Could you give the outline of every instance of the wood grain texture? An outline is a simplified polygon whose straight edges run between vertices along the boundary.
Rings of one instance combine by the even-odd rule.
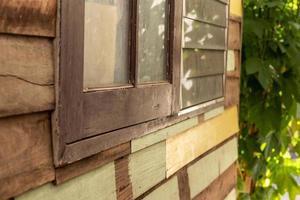
[[[11,35],[2,34],[0,37],[0,49],[2,49],[0,56],[0,76],[13,77],[18,77],[18,78],[31,83],[39,85],[45,85],[45,86],[54,84],[54,66],[53,47],[52,40],[47,38],[32,37]]]
[[[218,74],[222,74],[224,73],[225,61],[225,52],[223,51],[202,50],[196,49],[183,49],[183,77],[188,78],[204,76]]]
[[[0,195],[0,199],[6,199],[20,194],[30,189],[41,185],[47,182],[54,180],[55,177],[52,157],[49,115],[46,113],[41,113],[39,114],[34,114],[0,119]]]
[[[228,48],[231,50],[240,50],[241,48],[241,23],[233,20],[229,20],[229,27],[228,44]]]
[[[56,132],[52,134],[53,138],[54,156],[54,162],[57,167],[69,162],[64,161],[65,139],[69,132],[75,135],[82,133],[83,109],[82,93],[83,89],[83,68],[84,46],[84,1],[78,0],[65,0],[60,3],[61,9],[61,22],[60,30],[61,34],[59,50],[60,51],[59,70],[58,74],[57,85],[60,89],[57,99],[56,108],[57,112],[55,121],[57,121],[55,130]],[[89,154],[85,157],[93,155],[93,154]],[[76,158],[73,162],[81,158]],[[100,152],[101,151],[94,152],[94,154]]]
[[[88,158],[81,160],[67,166],[59,168],[56,169],[56,184],[60,184],[69,180],[73,178],[86,173],[102,166],[119,158],[130,154],[130,143],[127,143],[120,145],[110,149],[106,150]]]
[[[190,194],[189,177],[188,178],[187,168],[184,168],[177,173],[178,184],[180,200],[189,200],[191,199]]]
[[[167,139],[166,144],[166,154],[167,178],[173,174],[182,167],[189,163],[207,151],[233,135],[234,135],[239,131],[238,120],[238,116],[237,107],[232,107],[225,110],[225,112],[218,116],[201,124],[200,125],[172,138]]]
[[[162,141],[169,137],[174,136],[198,124],[198,121],[196,117],[189,119],[178,123],[168,127],[149,134],[131,141],[131,151],[134,152],[138,151],[145,148]]]
[[[10,77],[0,76],[0,117],[19,114],[37,112],[48,110],[54,109],[54,86],[49,86],[37,85],[20,79],[16,77]]]
[[[225,198],[236,185],[237,181],[237,169],[235,164],[234,164],[228,169],[220,176],[210,185],[203,191],[194,198],[192,199],[195,200],[205,200],[209,199],[218,200],[224,200]]]
[[[235,136],[234,138],[228,141],[218,148],[202,158],[198,161],[190,166],[189,166],[187,170],[189,179],[189,184],[191,193],[191,197],[193,198],[208,186],[219,176],[231,166],[237,159],[237,140]]]
[[[203,21],[222,26],[226,26],[227,5],[216,0],[217,1],[207,0],[186,0],[185,11],[184,16],[185,16],[192,19],[199,20],[203,20]]]
[[[114,163],[112,162],[108,164],[99,168],[88,173],[78,177],[63,184],[55,186],[51,183],[44,185],[41,187],[23,194],[21,196],[14,198],[17,200],[99,200],[116,200],[115,170]]]
[[[159,187],[143,198],[141,199],[144,200],[180,200],[178,185],[178,181],[176,176],[173,177],[165,183],[163,184]]]
[[[240,93],[240,80],[239,78],[231,77],[227,76],[226,79],[226,84],[225,101],[225,107],[231,107],[229,106],[239,105]]]
[[[129,161],[128,157],[124,157],[115,161],[115,166],[116,182],[116,186],[117,200],[129,200],[133,199],[133,196],[132,185],[130,181],[129,172]]]
[[[218,27],[201,22],[186,18],[184,18],[183,21],[184,26],[183,45],[184,48],[192,48],[205,49],[224,50],[226,45],[226,35],[225,33],[226,29],[222,27]]]
[[[54,108],[54,71],[52,43],[50,39],[44,38],[27,37],[21,36],[0,35],[0,49],[6,49],[0,53],[0,80],[1,84],[0,95],[0,117],[49,110]]]
[[[165,173],[166,169],[166,153],[165,155],[166,147],[166,142],[162,142],[157,144],[137,152],[129,156],[129,174],[132,186],[133,192],[133,198],[136,198],[160,182],[165,179],[166,175]]]
[[[236,137],[235,137],[229,141],[219,148],[218,147],[217,151],[219,155],[219,173],[222,173],[234,163],[238,158],[238,142]],[[224,156],[225,155],[227,156]]]
[[[180,110],[180,90],[181,68],[181,64],[182,48],[181,50],[182,42],[182,25],[183,5],[183,1],[170,1],[171,14],[170,25],[170,57],[170,61],[172,73],[173,94],[172,101],[172,114],[177,114]]]
[[[191,198],[193,198],[213,182],[219,175],[219,167],[218,165],[220,160],[220,156],[217,151],[214,151],[202,158],[194,164],[189,167],[188,167],[187,171],[189,179],[190,192]]]
[[[70,144],[66,145],[64,152],[64,156],[62,160],[61,164],[67,164],[98,153],[104,150],[106,150],[118,145],[129,142],[132,140],[167,127],[188,119],[197,116],[206,112],[214,108],[224,105],[224,99],[221,99],[221,101],[198,109],[187,113],[180,116],[174,115],[166,118],[158,119],[125,128],[117,130],[104,134],[93,137]],[[54,117],[54,123],[56,122]]]
[[[147,121],[168,116],[171,114],[171,106],[172,86],[169,84],[162,84],[164,85],[151,86],[147,86],[140,88],[133,88],[95,93],[88,93],[84,95],[84,106],[83,117],[84,131],[80,134],[75,135],[71,131],[67,136],[67,142],[71,142],[87,137],[126,127]]]
[[[10,33],[26,35],[30,35],[51,37],[55,37],[55,33],[56,11],[57,1],[55,0],[1,0],[0,5],[0,32],[5,33]]]

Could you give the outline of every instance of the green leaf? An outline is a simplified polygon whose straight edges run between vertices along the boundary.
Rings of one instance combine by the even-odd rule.
[[[271,156],[272,153],[278,153],[280,149],[280,142],[277,137],[274,131],[272,131],[265,137],[264,142],[267,144],[265,149],[264,151],[264,155],[266,158],[270,156]],[[274,149],[274,152],[273,151]]]
[[[268,90],[272,82],[272,71],[270,70],[270,66],[265,65],[259,68],[259,70],[258,79],[260,83],[265,90]]]
[[[247,75],[253,74],[259,71],[259,69],[262,65],[262,63],[260,59],[255,57],[251,58],[250,58],[245,61],[245,66]]]
[[[281,1],[272,1],[264,3],[264,5],[269,7],[270,8],[278,7],[283,6],[284,6],[284,3]]]

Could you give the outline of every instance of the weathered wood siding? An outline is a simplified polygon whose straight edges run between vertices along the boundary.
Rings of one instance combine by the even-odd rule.
[[[57,4],[57,0],[2,0],[0,3],[0,47],[1,51],[0,58],[0,186],[0,199],[6,199],[18,195],[55,179],[55,173],[52,156],[51,128],[50,118],[51,114],[49,111],[54,109],[55,96],[54,85],[55,58],[53,41],[56,34],[56,26]]]
[[[5,199],[22,193],[28,190],[53,180],[55,175],[53,166],[51,144],[50,130],[49,113],[42,113],[40,114],[32,114],[23,116],[4,118],[0,119],[0,195],[0,199]]]
[[[129,177],[130,175],[133,191],[133,199],[139,196],[166,178],[166,157],[165,150],[166,146],[165,141],[157,144],[135,153],[130,155],[129,160]]]
[[[0,49],[2,49],[0,56],[0,113],[0,117],[21,114],[50,110],[54,108],[54,67],[52,43],[51,39],[44,38],[26,37],[22,36],[2,35],[0,33]]]
[[[0,33],[9,33],[27,35],[53,37],[55,36],[56,18],[57,0],[1,0],[0,5]]]
[[[166,143],[167,174],[168,177],[175,173],[175,172],[189,163],[207,151],[223,141],[234,135],[239,132],[238,121],[238,113],[236,107],[232,107],[217,117],[213,119],[207,121],[194,128],[191,129],[184,133],[168,139]]]
[[[115,174],[114,163],[110,163],[102,167],[86,174],[78,177],[70,181],[58,186],[54,186],[54,185],[50,183],[30,192],[24,194],[16,198],[16,200],[70,200],[92,200],[96,199],[103,200],[116,200],[116,193]]]
[[[191,33],[182,34],[186,37],[190,37],[191,41],[183,41],[183,47],[218,48],[223,50],[210,50],[192,51],[187,49],[184,72],[192,71],[186,78],[194,80],[202,76],[210,76],[214,74],[222,74],[222,66],[226,65],[226,74],[218,82],[225,81],[225,88],[216,88],[218,95],[225,91],[225,102],[198,116],[162,125],[160,130],[152,130],[152,127],[144,127],[150,133],[142,134],[132,132],[135,138],[130,141],[124,140],[125,135],[116,135],[120,146],[115,146],[111,139],[111,148],[96,154],[88,149],[89,143],[81,150],[73,151],[76,145],[64,151],[70,151],[70,157],[77,153],[82,160],[59,168],[54,168],[52,150],[51,133],[55,134],[51,125],[51,113],[55,107],[55,85],[58,57],[58,49],[55,43],[59,37],[59,32],[56,28],[60,9],[58,0],[1,0],[0,8],[0,90],[0,200],[5,200],[13,197],[17,200],[49,199],[54,200],[68,199],[143,200],[167,199],[182,200],[198,199],[231,200],[236,198],[235,188],[237,176],[236,166],[237,154],[238,113],[241,52],[242,0],[230,0],[230,13],[227,64],[223,58],[226,40],[214,38],[210,42],[197,43],[195,33],[206,34],[212,31],[213,35],[218,35],[217,30],[223,30],[225,18],[221,17],[214,21],[213,16],[214,10],[223,10],[227,0],[209,1],[186,0],[187,5],[183,11],[185,26],[196,26]],[[203,30],[199,30],[196,25],[206,22],[218,24],[218,28],[210,26]],[[102,144],[112,135],[100,135],[97,141]],[[190,6],[194,2],[198,2],[198,9],[195,14]],[[210,10],[203,5],[208,2]],[[207,60],[200,60],[204,54]],[[181,52],[181,47],[173,50]],[[203,22],[192,22],[197,19]],[[195,91],[201,91],[198,86]],[[217,68],[210,67],[217,64]],[[204,66],[200,70],[199,65]]]

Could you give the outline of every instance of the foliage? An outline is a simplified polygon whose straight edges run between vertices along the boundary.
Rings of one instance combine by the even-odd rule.
[[[300,175],[300,121],[297,115],[299,113],[300,91],[300,0],[244,0],[243,60],[241,90],[240,125],[241,127],[239,155],[241,176],[239,181],[240,199],[278,199],[288,191],[291,199],[295,199],[295,195],[300,194],[300,188],[296,181],[296,176]]]

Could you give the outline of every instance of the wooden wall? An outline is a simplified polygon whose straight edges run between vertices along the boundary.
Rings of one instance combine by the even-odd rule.
[[[241,38],[241,19],[242,13],[241,0],[231,0],[231,12],[229,28],[229,49],[227,63],[225,106],[221,106],[201,115],[178,123],[89,157],[70,165],[55,169],[53,164],[52,153],[51,134],[52,130],[51,119],[52,112],[55,107],[55,76],[57,57],[57,31],[56,24],[59,7],[57,0],[1,0],[0,5],[0,49],[4,49],[0,55],[0,192],[0,200],[5,200],[13,197],[17,200],[54,199],[98,199],[119,200],[142,199],[150,200],[155,199],[179,199],[183,200],[196,199],[235,199],[237,148],[239,90],[240,74]]]
[[[51,134],[50,112],[54,107],[54,71],[55,67],[54,58],[54,42],[56,30],[56,25],[57,5],[56,0],[1,0],[0,5],[0,113],[0,199],[4,199],[15,196],[33,188],[54,180],[55,176],[55,172],[52,159]]]

